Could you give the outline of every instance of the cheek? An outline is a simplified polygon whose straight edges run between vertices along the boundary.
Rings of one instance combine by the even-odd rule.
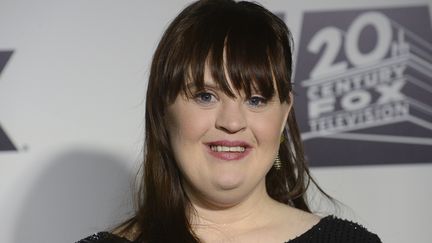
[[[180,170],[183,177],[188,185],[196,185],[203,182],[203,175],[211,175],[209,168],[206,165],[206,163],[202,163],[204,159],[205,161],[204,152],[203,138],[211,128],[213,126],[211,114],[203,114],[205,111],[183,106],[184,105],[178,103],[170,108],[166,126],[167,127],[171,145],[177,165]]]
[[[274,146],[279,144],[281,134],[283,130],[285,123],[285,118],[286,120],[285,113],[280,109],[275,109],[267,114],[266,116],[257,116],[253,118],[251,126],[253,126],[252,130],[255,131],[255,135],[258,143],[262,145]]]
[[[170,137],[173,147],[181,146],[190,143],[194,143],[198,142],[208,129],[210,121],[208,115],[204,115],[199,110],[193,109],[186,109],[182,105],[179,105],[171,107],[166,124],[168,129],[168,133]]]
[[[203,114],[203,111],[190,106],[187,106],[179,100],[169,108],[166,123],[171,145],[178,167],[186,177],[196,176],[201,167],[203,145],[202,140],[203,137],[207,132],[211,125],[211,116],[208,114]]]

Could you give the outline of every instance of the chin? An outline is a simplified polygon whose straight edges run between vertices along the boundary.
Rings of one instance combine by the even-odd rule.
[[[235,190],[226,190],[228,191],[223,191],[213,192],[209,195],[207,195],[207,197],[206,201],[210,204],[216,207],[222,208],[226,208],[234,206],[241,202],[245,199],[247,194],[243,191]]]
[[[244,183],[244,181],[243,176],[239,175],[224,175],[221,177],[215,178],[212,183],[216,188],[219,191],[229,191],[237,189],[241,187]]]

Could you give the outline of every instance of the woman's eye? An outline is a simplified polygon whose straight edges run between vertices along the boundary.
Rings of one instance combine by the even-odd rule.
[[[259,96],[253,96],[249,98],[247,102],[248,104],[249,105],[253,107],[259,107],[265,105],[267,100],[263,97]]]
[[[194,98],[198,103],[207,104],[208,104],[216,102],[216,98],[215,97],[212,93],[206,92],[200,92],[194,96]]]

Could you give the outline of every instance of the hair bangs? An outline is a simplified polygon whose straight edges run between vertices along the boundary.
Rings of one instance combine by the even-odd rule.
[[[189,98],[192,94],[191,86],[201,91],[205,85],[204,74],[207,67],[214,82],[228,96],[233,97],[238,93],[242,92],[248,97],[257,93],[266,98],[272,98],[277,92],[281,102],[289,100],[289,94],[291,90],[290,79],[291,63],[287,63],[285,59],[287,53],[290,58],[292,52],[286,53],[284,39],[288,39],[279,28],[281,27],[272,25],[277,17],[270,13],[266,15],[252,8],[246,11],[236,4],[249,4],[244,2],[235,3],[228,8],[227,6],[216,8],[204,14],[184,31],[181,48],[179,53],[183,53],[181,62],[182,77],[178,79],[181,83],[170,97],[171,101],[177,96],[181,89]],[[283,27],[283,22],[278,19]]]
[[[225,63],[226,71],[231,81],[233,87],[237,90],[242,90],[248,98],[254,93],[257,92],[265,98],[270,98],[274,96],[275,92],[275,87],[274,72],[270,60],[269,53],[269,49],[274,48],[275,44],[274,36],[266,25],[255,16],[251,16],[246,13],[238,16],[227,36],[225,46]]]

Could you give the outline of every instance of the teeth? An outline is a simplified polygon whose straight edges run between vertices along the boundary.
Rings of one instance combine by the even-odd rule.
[[[245,147],[237,146],[230,147],[228,146],[227,146],[214,145],[210,146],[212,151],[219,152],[243,152],[245,151]]]

